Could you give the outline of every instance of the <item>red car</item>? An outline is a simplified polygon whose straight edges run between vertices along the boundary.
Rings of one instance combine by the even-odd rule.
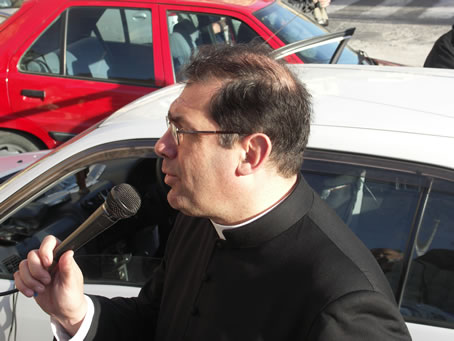
[[[179,69],[200,45],[207,44],[247,42],[254,38],[264,41],[275,49],[300,40],[322,36],[330,38],[326,30],[284,1],[256,0],[206,0],[202,1],[160,0],[29,0],[12,16],[0,26],[0,94],[0,152],[21,152],[54,147],[90,126],[126,104],[150,92],[176,81]],[[328,63],[333,62],[354,64],[363,63],[374,64],[371,60],[350,48],[338,49],[343,38],[330,39],[317,38],[312,47],[285,57],[290,62]]]

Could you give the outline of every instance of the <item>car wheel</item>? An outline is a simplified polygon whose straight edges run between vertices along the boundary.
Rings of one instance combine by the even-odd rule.
[[[19,153],[35,151],[40,150],[40,146],[35,143],[30,139],[20,134],[7,131],[0,131],[0,156],[9,154],[14,153]]]

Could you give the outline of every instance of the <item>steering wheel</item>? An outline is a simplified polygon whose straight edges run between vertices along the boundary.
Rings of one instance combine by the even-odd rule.
[[[46,62],[42,60],[38,59],[35,59],[27,63],[27,70],[29,71],[36,72],[49,73],[53,73],[52,71]],[[35,70],[32,70],[35,68],[29,66],[34,64],[32,63],[34,63],[38,66],[40,70],[39,71]]]

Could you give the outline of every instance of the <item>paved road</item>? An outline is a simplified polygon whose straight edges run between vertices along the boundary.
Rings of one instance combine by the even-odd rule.
[[[350,42],[351,47],[363,50],[370,56],[413,66],[422,66],[427,55],[436,39],[445,32],[449,31],[454,22],[454,0],[333,0],[328,8],[328,12],[330,20],[328,29],[333,32],[351,27],[356,27],[356,32]]]

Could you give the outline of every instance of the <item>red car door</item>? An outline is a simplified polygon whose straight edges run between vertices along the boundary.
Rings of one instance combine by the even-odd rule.
[[[156,89],[165,85],[160,47],[158,14],[153,4],[125,3],[82,1],[63,6],[57,14],[45,20],[45,24],[18,49],[9,61],[8,91],[12,112],[9,119],[1,123],[6,127],[17,128],[26,131],[37,137],[49,148],[92,125],[126,104]]]

